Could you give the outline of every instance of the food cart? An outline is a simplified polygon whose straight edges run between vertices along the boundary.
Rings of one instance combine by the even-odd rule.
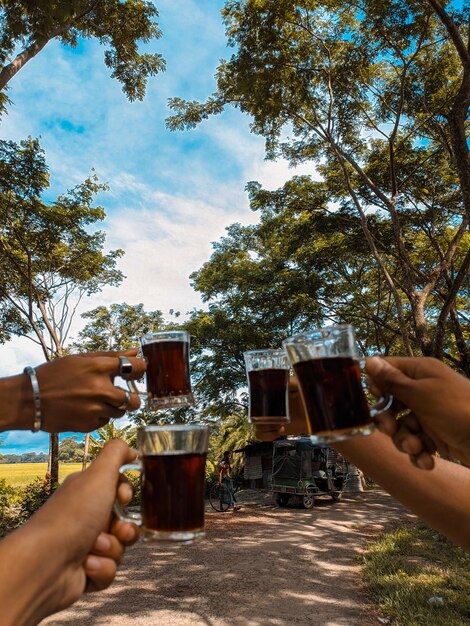
[[[340,500],[345,485],[349,477],[347,460],[326,445],[314,445],[308,437],[295,437],[274,441],[273,448],[272,489],[278,506],[285,507],[291,499],[300,503],[307,509],[313,508],[316,496],[329,495],[335,501]]]

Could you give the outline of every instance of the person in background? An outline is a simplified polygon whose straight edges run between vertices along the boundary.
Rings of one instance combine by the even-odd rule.
[[[229,508],[232,507],[234,511],[241,509],[236,504],[237,501],[235,495],[232,477],[232,469],[231,465],[232,455],[230,451],[226,451],[223,453],[223,457],[219,465],[219,485],[224,485],[227,489],[229,500]]]
[[[378,426],[388,434],[377,430],[368,436],[361,436],[330,444],[340,453],[409,509],[456,544],[470,552],[470,469],[442,458],[432,456],[430,450],[444,442],[452,456],[466,463],[470,452],[470,395],[470,381],[432,359],[379,359],[392,367],[376,363],[377,356],[366,360],[366,370],[371,382],[371,388],[378,396],[384,392],[393,393],[395,400],[395,407],[384,419],[382,415]],[[308,430],[296,378],[291,376],[289,388],[289,410],[291,422],[279,428],[276,435],[258,425],[255,432],[258,439],[271,440],[280,436],[305,434]],[[412,434],[418,441],[411,439],[417,446],[412,452],[412,456],[424,454],[432,458],[432,469],[425,471],[408,460],[396,446],[394,441],[402,447]],[[400,424],[395,425],[397,411],[411,411],[419,426],[417,433],[407,429],[403,438],[397,436]]]

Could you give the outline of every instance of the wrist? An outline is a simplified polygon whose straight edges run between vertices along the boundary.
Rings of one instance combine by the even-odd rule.
[[[0,600],[2,608],[2,626],[32,626],[37,624],[54,610],[54,606],[56,602],[57,584],[65,565],[62,561],[62,550],[57,550],[57,546],[51,544],[50,526],[38,525],[29,522],[25,526],[14,532],[0,543]]]
[[[30,379],[28,375],[24,373],[17,375],[0,379],[0,399],[2,404],[2,408],[0,414],[0,430],[28,430],[32,429],[34,421],[34,410],[33,393]]]

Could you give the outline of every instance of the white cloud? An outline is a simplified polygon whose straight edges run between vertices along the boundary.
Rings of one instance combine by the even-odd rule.
[[[103,292],[103,299],[116,302],[116,296],[129,303],[143,302],[148,309],[161,309],[166,315],[171,308],[185,313],[194,307],[201,306],[200,298],[189,286],[189,275],[200,267],[209,257],[212,251],[211,242],[218,240],[224,233],[229,221],[255,222],[256,216],[247,211],[235,211],[228,216],[226,211],[215,204],[146,189],[141,191],[148,207],[114,212],[107,222],[107,245],[113,248],[121,247],[127,251],[120,267],[127,277],[119,289],[110,289]]]
[[[10,431],[1,435],[4,437],[4,442],[0,447],[0,454],[20,454],[25,451],[46,452],[49,446],[49,435],[43,432],[33,433],[30,431]]]
[[[164,118],[170,114],[166,106],[167,97],[175,96],[190,99],[205,99],[215,88],[213,75],[220,57],[228,56],[219,12],[225,0],[162,0],[158,2],[163,38],[149,46],[164,53],[168,63],[166,73],[150,79],[145,101],[131,103],[127,101],[118,82],[110,78],[103,61],[103,49],[96,42],[86,41],[74,52],[53,41],[13,79],[9,95],[15,104],[2,119],[1,137],[18,141],[28,135],[41,136],[51,174],[52,186],[50,199],[81,181],[94,166],[101,180],[109,183],[110,191],[99,195],[99,201],[106,209],[107,217],[103,227],[107,234],[106,249],[124,248],[126,254],[119,262],[119,267],[127,277],[119,288],[108,288],[81,303],[80,312],[115,302],[143,303],[147,309],[178,310],[183,314],[201,306],[200,296],[190,288],[189,275],[210,258],[213,243],[224,235],[226,226],[236,221],[246,224],[257,222],[258,216],[250,211],[244,187],[248,181],[256,180],[269,189],[277,188],[295,173],[312,173],[310,165],[291,171],[285,161],[270,162],[264,161],[264,139],[250,134],[248,116],[232,109],[203,123],[193,131],[171,133],[165,129]],[[41,351],[25,339],[16,339],[0,349],[0,376],[20,372],[25,365],[43,361]],[[78,317],[71,334],[75,336],[83,322]]]

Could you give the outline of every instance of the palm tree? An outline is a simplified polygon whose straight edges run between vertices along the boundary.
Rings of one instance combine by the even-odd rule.
[[[121,428],[116,427],[115,422],[111,421],[96,431],[93,436],[90,433],[89,458],[94,459],[104,446],[106,442],[115,439],[120,439],[129,444],[133,442],[131,440],[135,438],[135,433],[136,429],[132,425],[128,425]]]
[[[218,463],[226,450],[232,451],[242,448],[250,442],[254,440],[254,429],[248,419],[245,411],[239,411],[222,420],[216,425],[213,426],[209,445],[208,459],[206,469],[206,476],[217,472]],[[234,468],[239,468],[240,463],[240,459],[235,458],[234,463]]]

